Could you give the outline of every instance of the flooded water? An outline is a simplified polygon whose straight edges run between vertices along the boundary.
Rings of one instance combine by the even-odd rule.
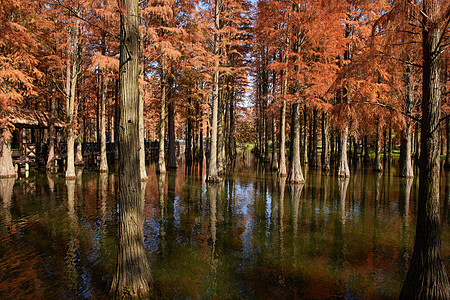
[[[213,299],[246,299],[397,298],[406,272],[413,245],[418,186],[418,179],[400,179],[394,166],[382,174],[374,174],[370,168],[359,167],[352,169],[352,178],[344,179],[322,175],[320,171],[306,170],[306,184],[290,185],[277,178],[276,174],[263,169],[247,158],[238,162],[222,183],[212,186],[204,184],[205,164],[188,167],[180,161],[178,170],[163,177],[156,176],[154,165],[148,167],[149,180],[145,185],[145,244],[155,283],[155,294],[162,299]],[[84,169],[75,181],[65,181],[64,177],[35,172],[27,178],[0,179],[0,299],[107,298],[108,290],[114,273],[117,249],[116,231],[117,211],[116,192],[118,175],[111,173],[106,175]],[[448,272],[450,268],[450,231],[449,222],[450,173],[442,173],[441,208],[443,254]]]

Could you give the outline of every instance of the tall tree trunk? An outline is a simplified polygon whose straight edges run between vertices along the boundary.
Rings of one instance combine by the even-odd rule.
[[[313,109],[313,114],[312,131],[312,135],[311,154],[311,160],[310,165],[314,168],[318,168],[319,164],[318,162],[318,158],[317,147],[318,139],[317,126],[318,128],[317,121],[317,108]]]
[[[348,125],[347,123],[344,127],[343,131],[340,133],[339,138],[339,143],[337,169],[337,176],[342,177],[349,177],[350,175],[347,156],[347,152],[348,130]]]
[[[280,122],[280,154],[278,173],[279,176],[286,176],[286,159],[285,154],[286,150],[285,148],[286,140],[285,136],[286,126],[286,100],[285,100],[287,85],[287,77],[286,79],[287,74],[285,72],[282,77],[283,83],[282,90],[283,88],[282,95],[283,93],[282,98]]]
[[[277,141],[277,137],[276,122],[276,118],[274,113],[272,116],[272,154],[271,169],[274,170],[278,170],[278,159],[277,146],[278,148]]]
[[[411,121],[408,117],[406,120],[406,126],[401,132],[401,140],[400,157],[399,161],[400,165],[400,177],[413,177],[413,171],[411,159],[411,142],[412,138],[411,136],[412,126]],[[411,79],[411,66],[407,65],[405,72],[405,89],[406,87],[404,110],[407,115],[411,114],[413,109],[413,101],[412,97],[413,89],[413,83]]]
[[[106,118],[107,84],[107,80],[105,80],[103,73],[101,76],[101,85],[102,89],[101,94],[101,98],[100,121],[100,142],[101,140],[100,147],[100,172],[104,173],[108,172],[108,166],[106,148]]]
[[[176,147],[175,126],[175,113],[174,108],[173,101],[170,101],[168,107],[168,137],[169,141],[168,162],[168,168],[171,169],[175,169],[177,168]]]
[[[139,6],[137,0],[121,0],[122,8],[121,12],[120,53],[120,62],[119,73],[120,87],[118,129],[119,157],[119,184],[118,197],[119,207],[117,268],[112,282],[111,291],[112,296],[120,298],[126,296],[137,297],[144,297],[149,295],[152,277],[144,245],[144,234],[143,230],[144,218],[144,204],[141,187],[139,157],[139,68],[138,64],[139,58]]]
[[[441,246],[439,186],[440,174],[439,140],[440,134],[441,92],[440,76],[441,62],[441,50],[440,39],[441,35],[440,24],[435,23],[440,13],[438,0],[423,0],[424,21],[422,47],[423,45],[423,82],[421,146],[419,188],[416,231],[414,249],[410,264],[402,290],[400,294],[400,299],[450,299],[450,285],[441,252]]]
[[[330,149],[329,140],[330,136],[329,129],[329,123],[328,116],[324,111],[322,114],[322,157],[321,155],[322,163],[322,170],[326,173],[328,173],[330,169]]]
[[[67,125],[66,129],[67,141],[67,156],[65,177],[68,179],[76,179],[75,168],[74,154],[75,141],[76,121],[75,112],[76,88],[78,69],[78,52],[80,28],[80,21],[76,20],[74,25],[72,34],[73,38],[71,45],[68,49],[68,62],[66,72],[66,85],[65,89],[66,97],[66,111]]]
[[[224,171],[225,164],[224,145],[224,138],[225,140],[224,131],[224,126],[225,128],[224,121],[224,97],[223,93],[219,93],[219,98],[218,103],[219,101],[218,112],[217,135],[217,171],[219,175],[223,173]]]
[[[157,172],[161,174],[166,173],[165,156],[165,114],[166,106],[167,86],[167,82],[168,72],[167,63],[164,57],[161,60],[161,104],[160,119],[159,126],[160,124],[159,133],[159,142],[158,161],[158,165]]]
[[[300,121],[299,110],[299,103],[295,102],[292,106],[292,110],[293,122],[291,129],[293,133],[292,137],[293,139],[291,143],[292,147],[290,148],[291,152],[292,160],[290,164],[289,173],[287,177],[287,181],[293,183],[304,182],[304,179],[301,167],[300,156],[300,138],[299,125]]]
[[[139,89],[139,146],[139,158],[140,166],[139,164],[140,174],[140,180],[147,180],[146,165],[145,137],[144,114],[144,107],[143,90]],[[144,42],[144,37],[141,32],[140,37],[139,46],[141,51],[139,55],[139,77],[142,81],[144,80],[145,64],[145,57],[143,53],[144,45],[143,40]]]
[[[49,129],[49,142],[48,155],[47,160],[46,169],[51,172],[56,172],[55,157],[55,150],[56,130],[55,126],[56,112],[56,108],[57,102],[55,97],[54,97],[50,100],[51,102]]]
[[[234,98],[234,88],[232,88],[232,98],[230,98],[230,118],[229,120],[230,124],[229,139],[229,143],[230,151],[229,149],[230,156],[230,160],[231,164],[235,160],[236,156],[236,145],[235,134],[236,130],[235,117],[235,104],[233,100]]]
[[[218,31],[220,27],[220,0],[215,0],[215,4],[214,23],[216,32],[214,34],[214,55],[216,56],[214,68],[213,81],[212,106],[212,113],[211,136],[210,155],[208,172],[207,181],[211,182],[215,182],[219,181],[217,166],[217,133],[218,117],[219,75],[219,44],[220,40]]]
[[[307,133],[308,125],[308,115],[306,106],[305,104],[304,111],[304,124],[303,129],[304,127],[303,139],[302,158],[302,162],[306,164],[308,163],[308,131]]]
[[[392,159],[392,127],[390,123],[389,127],[388,140],[388,161],[390,162]]]
[[[383,166],[381,158],[381,132],[382,130],[381,125],[379,120],[377,120],[376,136],[375,145],[375,154],[374,167],[374,171],[378,172],[382,172],[383,168]]]

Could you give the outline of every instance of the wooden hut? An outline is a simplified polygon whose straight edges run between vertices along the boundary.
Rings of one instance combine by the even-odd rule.
[[[48,131],[51,120],[50,112],[12,107],[8,116],[9,122],[14,125],[15,129],[13,133],[12,148],[12,152],[13,160],[17,165],[25,162],[34,162],[39,158],[45,159],[47,154],[45,143],[48,138]],[[54,125],[57,130],[65,127],[65,123],[55,117],[54,121]]]

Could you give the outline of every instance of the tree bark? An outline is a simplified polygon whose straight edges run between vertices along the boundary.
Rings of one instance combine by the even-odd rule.
[[[120,55],[119,77],[120,87],[118,129],[119,157],[119,179],[118,200],[119,204],[118,241],[119,239],[116,272],[112,282],[111,291],[112,296],[120,298],[126,296],[135,297],[143,297],[148,296],[152,279],[150,268],[145,251],[143,230],[144,218],[144,204],[141,187],[139,157],[139,68],[138,64],[139,58],[139,5],[137,0],[120,0],[123,10],[121,10]]]
[[[375,152],[374,171],[377,172],[382,172],[383,170],[383,166],[381,158],[381,132],[382,130],[381,125],[379,120],[377,120],[376,136],[375,145]]]
[[[168,168],[171,169],[175,169],[177,168],[176,147],[175,126],[175,113],[174,108],[173,101],[170,101],[168,107],[168,138],[169,142],[168,157]]]
[[[306,164],[308,163],[308,131],[307,133],[308,125],[308,115],[306,105],[304,108],[304,124],[303,128],[304,128],[303,138],[302,157],[302,162]]]
[[[340,133],[339,138],[338,160],[337,165],[338,163],[337,170],[337,176],[342,177],[349,177],[350,175],[347,156],[347,152],[348,130],[348,124],[344,125],[344,130]]]
[[[272,154],[271,169],[274,170],[278,170],[278,155],[277,150],[278,144],[277,146],[276,118],[274,113],[272,116]]]
[[[56,106],[57,102],[55,97],[54,97],[50,100],[51,102],[49,132],[49,147],[47,160],[46,169],[51,172],[56,172],[55,157],[55,151],[56,129],[54,125],[55,125],[56,113]]]
[[[165,156],[165,112],[166,106],[167,86],[167,82],[168,72],[167,63],[164,57],[161,60],[161,109],[160,114],[159,142],[158,161],[158,165],[157,172],[161,174],[166,173]]]
[[[76,20],[72,30],[73,31],[70,36],[72,36],[71,46],[68,47],[68,59],[66,73],[66,85],[65,89],[66,103],[66,111],[67,125],[66,129],[67,143],[67,156],[65,177],[68,179],[76,179],[75,168],[75,162],[74,151],[75,141],[76,119],[74,112],[75,108],[77,75],[78,73],[78,53],[80,29],[80,21]]]
[[[423,45],[423,82],[421,146],[419,188],[416,231],[414,249],[410,264],[402,290],[400,294],[400,299],[450,299],[450,287],[448,277],[441,252],[441,246],[439,186],[440,174],[439,140],[440,134],[441,94],[440,74],[441,64],[441,49],[440,40],[441,34],[440,25],[435,23],[440,13],[438,0],[423,0],[424,21],[422,47]]]
[[[285,132],[286,128],[285,127],[286,103],[283,96],[283,98],[281,108],[281,118],[280,139],[280,154],[278,173],[279,176],[286,176],[286,162],[285,151],[286,153],[285,145],[286,141],[285,140]]]
[[[301,167],[300,156],[300,138],[299,125],[300,121],[299,110],[299,105],[296,101],[292,106],[292,113],[293,123],[291,129],[293,133],[293,139],[291,143],[292,146],[291,151],[292,160],[290,164],[289,173],[287,177],[287,182],[295,183],[304,182],[304,179]]]
[[[318,128],[317,121],[317,108],[313,109],[313,115],[312,130],[312,134],[311,153],[311,159],[310,166],[314,168],[318,168],[319,164],[318,162],[318,158],[317,147],[318,139],[317,126]]]
[[[219,78],[219,61],[218,57],[219,53],[219,44],[220,40],[219,36],[218,31],[220,27],[220,0],[215,0],[215,4],[214,23],[216,32],[214,34],[214,55],[217,56],[215,60],[213,79],[212,107],[212,113],[211,136],[210,155],[207,182],[215,182],[219,181],[217,166],[217,136],[218,114]]]
[[[101,85],[102,89],[101,94],[101,98],[100,121],[100,142],[101,140],[100,147],[100,167],[99,171],[102,173],[108,172],[108,166],[106,148],[106,116],[107,86],[107,82],[102,73],[101,78]]]
[[[322,158],[321,156],[322,162],[322,170],[326,173],[328,173],[330,169],[330,149],[329,140],[330,136],[329,129],[329,123],[328,116],[324,111],[322,114]]]
[[[139,164],[140,172],[140,177],[141,181],[147,180],[146,165],[145,141],[145,137],[144,114],[144,106],[143,91],[139,88],[139,156],[140,166]],[[144,42],[144,36],[140,32],[140,38],[139,45],[141,53],[139,55],[139,77],[142,81],[144,80],[145,64],[145,58],[143,53],[144,45],[143,40]]]
[[[224,145],[224,138],[225,140],[224,131],[224,101],[224,97],[223,93],[219,93],[218,105],[217,138],[217,171],[219,175],[223,173],[224,171],[225,164]]]

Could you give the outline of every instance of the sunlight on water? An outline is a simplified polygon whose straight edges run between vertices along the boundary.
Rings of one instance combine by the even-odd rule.
[[[395,168],[380,175],[363,168],[354,168],[350,179],[339,179],[333,176],[324,176],[317,170],[305,170],[306,184],[291,185],[257,165],[252,158],[239,161],[219,185],[205,185],[205,164],[188,166],[180,162],[178,170],[162,177],[155,175],[155,165],[148,166],[149,181],[143,183],[145,223],[144,227],[145,243],[155,282],[156,294],[162,298],[256,298],[260,299],[295,298],[397,298],[412,251],[419,180],[397,178]],[[27,178],[0,179],[0,272],[0,298],[106,298],[114,272],[117,249],[116,238],[117,207],[116,199],[117,177],[114,173],[106,174],[85,170],[73,181],[66,181],[63,177],[32,171]],[[450,267],[450,236],[449,219],[450,173],[442,173],[441,189],[442,243],[446,267]]]

